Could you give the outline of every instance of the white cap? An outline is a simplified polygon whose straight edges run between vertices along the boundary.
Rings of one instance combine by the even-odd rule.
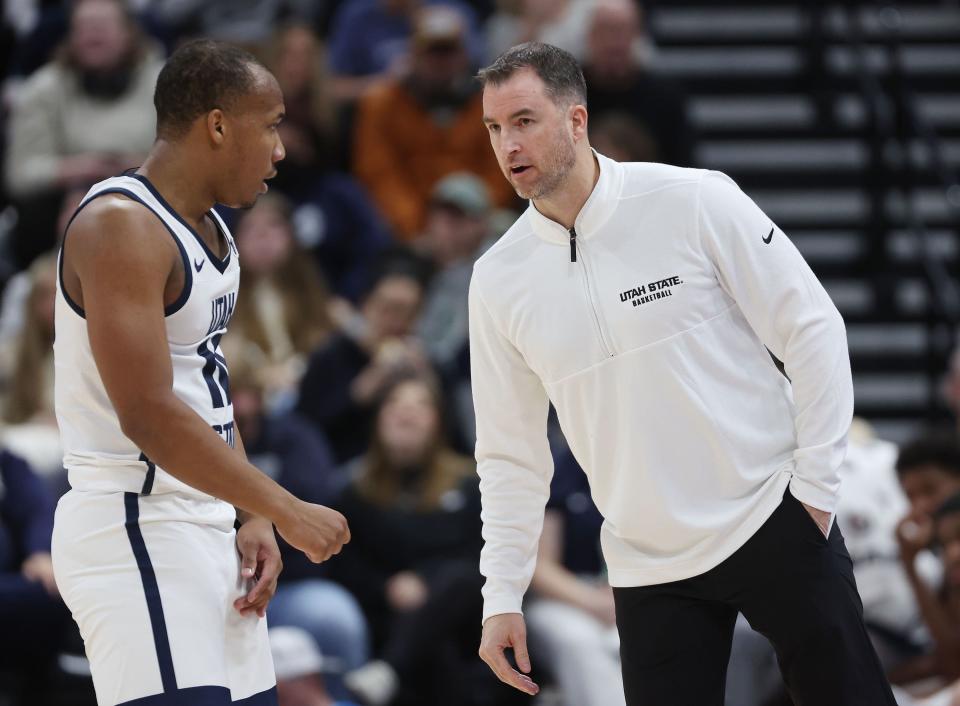
[[[269,628],[269,638],[276,676],[277,680],[287,680],[320,673],[324,666],[324,659],[314,639],[305,631],[296,627],[284,627]]]

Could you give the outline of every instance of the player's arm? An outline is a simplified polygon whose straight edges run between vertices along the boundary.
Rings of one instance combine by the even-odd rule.
[[[805,505],[824,530],[835,510],[840,483],[839,469],[844,457],[853,410],[852,381],[844,322],[826,291],[792,243],[733,181],[719,172],[708,172],[700,182],[694,227],[725,291],[734,299],[750,325],[767,348],[782,361],[793,388],[797,445],[795,473],[790,485],[791,493]]]
[[[483,299],[476,272],[471,282],[469,300],[470,350],[477,437],[476,451],[477,469],[480,479],[484,546],[481,553],[480,570],[485,577],[483,618],[484,623],[480,654],[501,680],[527,693],[535,694],[538,688],[529,678],[510,667],[502,651],[512,646],[518,667],[524,672],[530,671],[525,625],[521,613],[522,599],[534,571],[545,506],[549,496],[553,465],[547,438],[548,398],[537,376],[529,369],[520,353],[501,332]]]
[[[160,222],[140,205],[124,199],[99,199],[85,208],[72,225],[64,250],[65,266],[77,277],[95,364],[126,436],[157,465],[192,487],[222,499],[246,511],[270,519],[290,544],[302,550],[314,561],[322,561],[338,551],[349,535],[344,518],[335,511],[301,502],[234,452],[204,420],[174,394],[172,368],[164,317],[164,290],[178,257],[174,244]]]
[[[276,592],[279,577],[283,567],[281,555],[276,539],[272,522],[266,518],[236,507],[238,520],[241,526],[237,532],[236,544],[241,560],[241,579],[247,582],[249,589],[247,593],[234,601],[234,608],[243,615],[255,612],[261,617],[265,617],[267,606]],[[239,430],[234,430],[235,450],[245,462],[248,460]]]

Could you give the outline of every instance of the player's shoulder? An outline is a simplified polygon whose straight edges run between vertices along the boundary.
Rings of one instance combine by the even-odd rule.
[[[68,249],[73,252],[84,251],[95,252],[109,249],[121,253],[129,253],[132,258],[152,258],[171,251],[172,242],[169,237],[156,237],[166,229],[161,220],[141,202],[123,193],[91,194],[83,200],[68,224],[63,238],[70,243]]]

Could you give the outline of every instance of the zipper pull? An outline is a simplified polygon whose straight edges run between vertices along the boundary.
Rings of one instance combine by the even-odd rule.
[[[570,239],[570,262],[573,263],[577,262],[576,247],[576,240],[577,234],[574,226],[569,229]]]

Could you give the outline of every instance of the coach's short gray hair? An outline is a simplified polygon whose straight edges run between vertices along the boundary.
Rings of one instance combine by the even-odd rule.
[[[537,42],[528,42],[513,47],[497,57],[492,64],[478,72],[477,77],[483,86],[490,84],[495,86],[503,84],[517,72],[528,67],[533,70],[545,85],[547,92],[555,102],[568,105],[574,103],[586,105],[586,84],[582,71],[575,58],[568,52],[553,45]]]

